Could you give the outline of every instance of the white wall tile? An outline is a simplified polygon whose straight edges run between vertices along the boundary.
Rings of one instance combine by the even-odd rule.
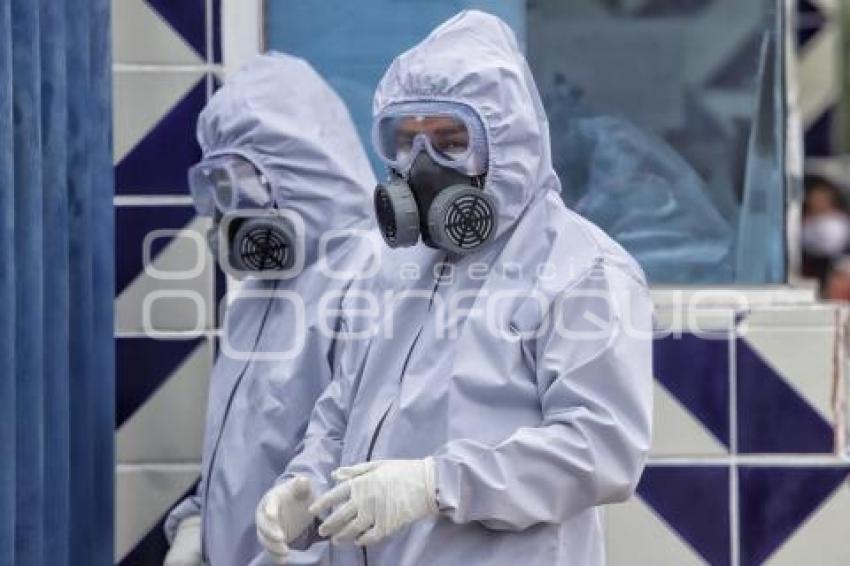
[[[654,393],[653,438],[651,455],[655,457],[699,457],[724,455],[728,453],[726,447],[703,426],[683,405],[662,386],[656,382]]]
[[[198,330],[212,330],[215,326],[215,312],[218,307],[215,300],[214,285],[215,261],[212,257],[206,244],[205,235],[209,225],[209,219],[197,217],[156,256],[147,270],[142,272],[121,292],[116,301],[115,323],[119,332],[158,333]]]
[[[119,467],[116,477],[116,504],[115,515],[116,521],[115,558],[117,562],[133,549],[138,542],[150,531],[192,485],[197,479],[199,471],[197,466],[187,466],[177,467],[162,465],[163,466]]]
[[[113,26],[113,60],[118,63],[151,64],[192,65],[204,64],[203,59],[194,50],[158,13],[142,0],[112,0]]]
[[[123,423],[117,433],[117,459],[119,463],[153,463],[157,462],[186,463],[200,460],[209,381],[213,358],[212,340],[204,340],[193,352],[137,411]]]
[[[837,356],[838,316],[836,307],[819,305],[810,307],[763,309],[753,311],[747,318],[741,334],[750,346],[794,389],[829,422],[835,422],[834,394],[837,376],[836,367]]]
[[[203,71],[169,72],[117,71],[113,73],[113,117],[114,139],[113,162],[118,163],[189,91],[204,75]],[[194,128],[194,124],[186,124],[186,128]]]
[[[769,566],[799,566],[805,564],[815,564],[819,566],[845,566],[850,564],[850,543],[847,538],[850,533],[850,488],[845,484],[802,525],[767,561]]]
[[[659,517],[647,505],[636,497],[625,503],[605,507],[605,513],[607,564],[611,566],[660,566],[665,565],[686,566],[707,564],[704,560]]]

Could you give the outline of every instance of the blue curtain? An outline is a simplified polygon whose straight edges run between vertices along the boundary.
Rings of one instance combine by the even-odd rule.
[[[113,562],[114,390],[114,359],[112,309],[114,295],[111,120],[111,73],[109,0],[0,0],[0,451],[0,565],[107,565]]]

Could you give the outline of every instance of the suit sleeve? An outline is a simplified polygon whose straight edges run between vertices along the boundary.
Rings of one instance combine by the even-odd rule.
[[[169,544],[172,543],[179,525],[184,519],[201,514],[201,499],[198,494],[202,492],[200,484],[195,494],[187,497],[174,507],[169,513],[164,523],[164,531]]]
[[[540,425],[521,428],[495,446],[466,439],[453,440],[435,454],[440,511],[458,524],[477,520],[492,528],[518,531],[539,523],[560,523],[594,506],[622,501],[631,496],[643,469],[651,440],[652,380],[651,348],[652,302],[642,278],[601,259],[574,284],[554,297],[545,324],[535,339],[532,350],[542,415]]]
[[[299,453],[292,459],[279,481],[283,481],[297,475],[306,475],[310,480],[315,494],[324,493],[330,486],[330,474],[339,466],[348,419],[348,413],[350,402],[351,380],[344,370],[336,372],[333,380],[320,397],[315,406]]]
[[[291,460],[276,483],[280,483],[298,475],[306,476],[310,480],[314,496],[327,491],[332,485],[331,474],[339,465],[356,376],[357,364],[361,351],[362,341],[339,338],[349,332],[349,324],[342,317],[336,330],[338,334],[328,354],[328,362],[334,370],[331,381],[314,405],[304,438],[295,457]],[[319,539],[314,525],[295,541],[287,558],[289,564],[296,566],[315,566],[327,564],[328,559],[328,542]],[[250,565],[257,566],[270,563],[266,554],[254,558]]]

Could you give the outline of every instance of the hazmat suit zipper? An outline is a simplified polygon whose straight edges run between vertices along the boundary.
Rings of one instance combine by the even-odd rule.
[[[366,460],[368,463],[371,459],[377,438],[384,423],[392,408],[392,402],[387,408],[378,423],[371,439],[367,453]],[[361,549],[365,566],[369,566],[369,562],[367,550],[364,545]]]
[[[202,527],[201,531],[202,539],[202,554],[207,565],[208,561],[205,540],[206,520],[204,519],[207,507],[211,482],[217,454],[233,401],[244,377],[252,362],[249,358],[243,366],[229,395],[222,420],[210,458],[209,465],[205,471],[206,475],[202,505]],[[256,351],[263,333],[274,300],[274,297],[270,297],[267,305],[252,347],[252,352]],[[276,280],[272,288],[272,292],[277,290],[278,283]]]
[[[381,430],[395,403],[393,400],[389,405],[378,422],[371,438],[365,461],[368,462],[371,460],[376,443]],[[411,345],[403,364],[399,377],[399,394],[407,367],[424,329],[424,324],[419,329]],[[431,294],[428,309],[429,313],[433,306],[433,301],[440,287],[446,267],[446,260],[449,256],[445,256],[441,263],[441,269],[439,274],[436,278],[435,284]],[[368,553],[365,546],[361,548],[365,566],[369,566]]]

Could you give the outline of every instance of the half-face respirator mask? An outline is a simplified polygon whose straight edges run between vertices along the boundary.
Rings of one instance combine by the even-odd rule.
[[[206,237],[214,255],[227,272],[239,278],[251,275],[274,276],[276,272],[285,272],[296,264],[296,231],[292,221],[279,209],[273,199],[269,182],[251,161],[238,154],[226,153],[204,159],[189,170],[189,186],[198,215],[212,217],[213,225]],[[222,242],[226,249],[221,249]]]

